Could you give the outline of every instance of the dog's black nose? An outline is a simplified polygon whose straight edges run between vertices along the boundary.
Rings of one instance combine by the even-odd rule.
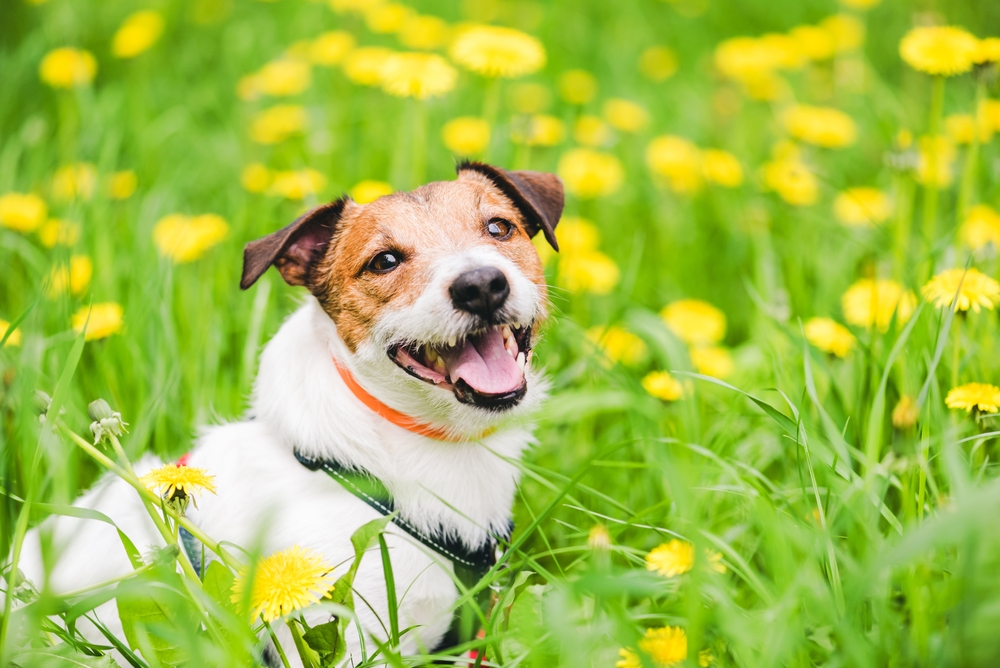
[[[449,291],[454,307],[461,310],[477,315],[487,320],[491,320],[496,311],[502,307],[510,293],[508,280],[502,271],[494,267],[482,267],[461,273],[450,286]]]

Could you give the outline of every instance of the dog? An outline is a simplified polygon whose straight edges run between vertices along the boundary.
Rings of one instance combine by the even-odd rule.
[[[532,363],[532,349],[549,310],[544,270],[531,238],[540,233],[557,250],[555,230],[563,210],[564,190],[558,176],[542,172],[510,171],[481,163],[460,163],[455,180],[434,182],[361,205],[346,197],[312,210],[284,228],[246,246],[240,287],[247,290],[273,265],[289,285],[305,287],[310,294],[263,349],[246,418],[203,430],[186,463],[214,474],[217,495],[205,494],[187,516],[213,539],[258,548],[263,555],[298,544],[319,551],[331,565],[349,563],[354,553],[349,538],[357,528],[383,514],[314,463],[334,461],[345,470],[363,472],[381,482],[392,497],[396,516],[386,535],[397,592],[400,628],[415,627],[402,638],[400,650],[407,654],[439,647],[449,630],[459,592],[452,574],[456,564],[413,536],[420,536],[473,553],[491,552],[498,538],[506,536],[519,474],[518,460],[533,441],[531,415],[546,394],[545,380]],[[132,570],[113,526],[59,515],[43,522],[59,555],[45,585],[57,594],[124,575]],[[164,545],[132,489],[118,478],[106,478],[76,502],[107,514],[138,545]],[[367,604],[356,606],[363,633],[384,642],[388,603],[382,560],[369,554],[362,561],[353,586]],[[45,576],[37,528],[26,537],[20,568],[39,587]],[[96,611],[112,631],[122,630],[113,600]],[[345,641],[357,661],[362,640],[351,627]],[[311,626],[331,619],[321,608],[304,615]],[[137,474],[161,464],[147,456],[136,467]],[[283,648],[293,648],[287,629],[278,634]],[[84,632],[103,641],[93,628]]]

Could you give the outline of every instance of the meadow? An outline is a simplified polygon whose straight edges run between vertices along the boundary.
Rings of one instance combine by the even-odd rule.
[[[229,597],[239,567],[224,560],[202,580],[179,567],[179,554],[130,548],[137,572],[123,581],[62,597],[19,577],[15,562],[26,530],[60,512],[97,479],[150,451],[172,462],[192,448],[199,426],[237,418],[247,406],[259,350],[304,297],[272,271],[247,293],[239,290],[242,246],[345,192],[361,202],[453,175],[458,159],[559,173],[568,189],[557,254],[536,238],[551,287],[552,314],[535,355],[551,379],[551,396],[537,417],[537,445],[526,459],[506,567],[487,576],[500,598],[476,647],[480,666],[994,666],[1000,663],[1000,482],[997,478],[1000,201],[1000,4],[973,0],[697,0],[396,2],[375,0],[151,0],[145,3],[7,0],[0,25],[0,547],[3,569],[0,665],[109,666],[112,647],[132,665],[252,665],[263,624]],[[127,636],[89,645],[75,631],[75,621],[115,595],[136,620]],[[391,640],[352,665],[424,665],[436,657],[398,655]],[[336,666],[340,657],[309,645],[303,653],[315,666]],[[161,606],[136,612],[136,599],[156,590]],[[174,530],[184,507],[177,504],[162,520]]]

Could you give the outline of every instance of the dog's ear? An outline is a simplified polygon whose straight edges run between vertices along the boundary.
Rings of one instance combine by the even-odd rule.
[[[512,201],[524,217],[531,237],[541,231],[550,245],[558,252],[558,245],[555,235],[555,229],[563,212],[565,198],[563,185],[560,177],[549,173],[523,170],[509,171],[483,163],[466,161],[458,165],[457,172],[474,171],[486,177]]]
[[[244,250],[243,269],[240,287],[245,290],[252,286],[271,265],[275,265],[288,285],[307,286],[311,269],[323,257],[347,201],[345,197],[331,203],[312,209],[281,230],[247,244]]]

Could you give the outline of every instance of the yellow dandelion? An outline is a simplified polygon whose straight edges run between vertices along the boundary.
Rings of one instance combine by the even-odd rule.
[[[521,114],[537,114],[544,111],[551,105],[552,97],[550,89],[541,83],[524,83],[512,84],[509,93],[509,101],[513,110]]]
[[[965,145],[973,143],[977,138],[982,143],[988,143],[992,138],[994,129],[984,115],[980,115],[978,119],[969,114],[953,114],[945,118],[945,127],[946,133],[956,144]]]
[[[460,156],[475,156],[484,152],[489,144],[491,133],[489,123],[484,119],[466,116],[453,119],[445,124],[442,130],[442,139],[445,146],[453,153]]]
[[[360,204],[367,204],[392,193],[395,189],[388,183],[375,180],[364,180],[355,185],[350,191],[350,195],[353,200]]]
[[[784,113],[783,120],[786,129],[792,137],[808,143],[827,148],[840,148],[853,144],[857,136],[857,129],[853,119],[845,113],[833,108],[804,105],[795,105]]]
[[[56,170],[52,183],[52,194],[57,199],[67,201],[79,198],[85,200],[91,199],[96,189],[97,181],[97,169],[92,163],[80,162],[63,166]]]
[[[984,307],[991,311],[1000,299],[1000,283],[974,268],[964,269],[956,268],[941,271],[922,287],[922,293],[927,300],[939,308],[947,308],[955,301],[955,311],[967,311],[971,308],[976,314]]]
[[[1000,38],[990,37],[978,41],[976,52],[973,58],[973,63],[978,64],[995,63],[1000,62]]]
[[[839,53],[844,53],[858,50],[863,45],[865,37],[865,28],[861,20],[848,14],[837,14],[826,18],[819,23],[820,27],[828,31],[833,37],[835,50]]]
[[[255,162],[247,165],[241,172],[241,183],[245,190],[252,193],[262,193],[266,191],[271,184],[272,176],[271,172],[263,163]]]
[[[845,327],[831,318],[821,317],[814,317],[807,321],[804,326],[805,335],[808,342],[822,351],[844,359],[849,353],[857,341],[854,335]]]
[[[702,173],[706,181],[730,188],[735,188],[742,184],[744,176],[742,166],[736,157],[730,153],[719,149],[706,149],[701,152],[701,161]]]
[[[664,627],[647,629],[643,637],[638,643],[640,651],[647,655],[655,668],[664,668],[678,664],[687,659],[687,640],[686,633],[683,628],[666,626]],[[633,649],[621,648],[618,653],[622,657],[616,664],[616,668],[641,668],[643,664],[639,656]]]
[[[644,390],[649,394],[663,401],[676,401],[684,397],[684,388],[681,382],[676,379],[667,371],[654,371],[649,373],[642,379],[641,384]]]
[[[645,558],[646,569],[667,577],[672,577],[689,572],[693,568],[695,559],[694,546],[689,542],[677,539],[673,539],[667,543],[662,544],[650,551]]]
[[[259,93],[275,97],[293,96],[302,93],[311,85],[311,68],[309,62],[300,58],[286,57],[281,57],[264,65],[256,74],[252,75],[256,89]]]
[[[979,44],[978,40],[971,34],[963,29],[950,26],[923,26],[914,28],[904,36],[900,44],[899,51],[902,58],[910,67],[927,74],[943,76],[953,76],[969,71],[973,66]]]
[[[117,200],[124,200],[130,198],[135,192],[138,184],[137,175],[133,170],[123,170],[112,173],[108,183],[108,193],[111,198]]]
[[[735,367],[731,353],[727,349],[717,346],[693,347],[689,352],[690,359],[695,369],[698,373],[720,379],[725,379],[732,375]]]
[[[885,193],[875,188],[867,187],[856,187],[844,191],[838,194],[834,201],[833,208],[834,214],[838,221],[844,225],[853,227],[877,224],[886,221],[891,215],[893,210],[891,201]]]
[[[597,250],[600,242],[600,236],[597,226],[588,220],[573,216],[567,216],[562,218],[555,232],[560,249],[559,256],[561,258],[586,254]],[[540,253],[543,263],[556,256],[555,252],[548,243],[536,235],[535,239],[541,249]]]
[[[675,74],[678,68],[678,61],[674,51],[665,46],[658,45],[646,48],[640,55],[639,66],[640,72],[648,79],[654,82],[663,82]]]
[[[833,35],[827,30],[818,26],[802,25],[796,27],[789,31],[789,37],[795,41],[796,47],[806,58],[816,61],[822,61],[831,59],[835,52],[835,43]]]
[[[591,115],[582,115],[577,120],[574,126],[573,135],[577,143],[592,147],[600,147],[609,144],[613,138],[610,127],[599,117]]]
[[[690,345],[705,346],[717,343],[724,338],[726,330],[726,318],[723,312],[708,302],[695,299],[682,299],[670,303],[662,310],[660,314],[667,327],[681,340]]]
[[[87,85],[93,81],[97,71],[97,61],[90,52],[70,47],[62,47],[49,52],[40,62],[39,73],[40,77],[43,82],[54,88],[70,88]]]
[[[840,0],[840,3],[846,7],[853,9],[862,10],[870,9],[880,4],[881,0]]]
[[[974,410],[985,413],[996,413],[1000,404],[1000,389],[994,385],[974,382],[962,385],[951,389],[946,396],[945,403],[950,409],[963,409],[970,413]]]
[[[899,130],[894,138],[894,144],[897,149],[903,151],[908,150],[913,144],[913,134],[909,129],[903,128]]]
[[[583,148],[569,150],[560,158],[557,169],[558,174],[563,180],[567,191],[583,199],[608,196],[618,192],[624,180],[624,171],[620,162],[614,155]]]
[[[603,115],[609,124],[621,132],[634,133],[639,132],[648,125],[650,118],[648,111],[640,105],[627,99],[615,98],[606,101],[603,106]]]
[[[8,321],[0,319],[0,340],[7,336],[4,347],[20,346],[22,338],[21,330],[17,328],[12,331],[8,337],[7,333],[10,328],[10,324]]]
[[[561,97],[566,103],[579,105],[586,104],[597,95],[598,85],[596,78],[587,71],[579,69],[567,71],[560,75],[558,82],[558,89]]]
[[[314,64],[322,66],[331,67],[341,64],[357,43],[355,39],[349,32],[339,30],[326,32],[320,35],[310,43],[308,51],[308,58]]]
[[[305,109],[298,105],[277,105],[264,110],[255,115],[251,123],[250,132],[250,137],[254,142],[267,145],[280,143],[292,136],[301,134],[305,131],[307,120]]]
[[[451,31],[449,25],[443,20],[435,16],[423,15],[409,20],[398,32],[398,38],[401,44],[408,48],[420,50],[432,50],[440,48],[448,42]]]
[[[794,206],[810,206],[817,201],[819,194],[819,182],[808,166],[797,158],[782,158],[766,163],[762,169],[762,176],[765,187],[775,192],[786,202]]]
[[[380,86],[383,79],[383,71],[388,60],[394,56],[395,52],[389,49],[381,47],[360,47],[350,52],[344,60],[343,65],[343,70],[348,79],[357,84],[367,86]]]
[[[490,78],[515,78],[531,74],[539,70],[546,63],[546,55],[543,45],[537,38],[514,29],[494,26],[479,25],[462,30],[452,44],[449,53],[452,60],[465,69]]]
[[[982,99],[978,108],[978,116],[984,125],[994,132],[1000,131],[1000,100],[986,99]]]
[[[164,27],[164,20],[162,15],[158,12],[150,10],[136,12],[129,16],[114,35],[112,43],[112,53],[119,58],[132,58],[144,52],[154,45],[161,35]]]
[[[413,52],[396,54],[388,58],[382,68],[382,88],[391,95],[398,97],[411,97],[421,100],[442,95],[452,90],[457,80],[457,72],[441,55]]]
[[[326,185],[326,177],[318,171],[307,168],[306,169],[274,172],[267,190],[268,194],[292,200],[302,200],[319,192]]]
[[[991,244],[996,248],[1000,248],[1000,213],[985,204],[971,207],[959,231],[961,241],[975,252]]]
[[[58,245],[71,247],[79,241],[81,234],[81,227],[78,223],[57,219],[49,219],[41,228],[38,232],[40,242],[47,248],[52,248]]]
[[[37,195],[29,193],[8,192],[0,196],[0,226],[20,232],[26,233],[36,230],[45,222],[48,210],[45,201]]]
[[[916,298],[914,294],[895,281],[887,279],[861,279],[848,288],[840,300],[846,321],[851,324],[868,329],[875,325],[881,332],[887,331],[894,314],[898,324],[901,325],[908,321],[916,307]]]
[[[586,337],[602,352],[606,359],[628,366],[633,366],[639,363],[646,356],[647,350],[645,342],[640,338],[622,327],[616,326],[605,327],[599,326],[587,330]]]
[[[377,34],[390,34],[398,32],[415,16],[416,12],[410,7],[394,2],[379,2],[372,5],[364,13],[364,18],[367,28]]]
[[[70,258],[68,267],[64,265],[53,268],[48,279],[48,295],[52,298],[58,297],[67,291],[74,295],[79,295],[85,291],[91,279],[93,272],[93,263],[89,257],[82,255],[75,255]]]
[[[250,569],[244,569],[234,581],[232,599],[235,604],[241,602],[249,586],[249,598],[252,618],[260,617],[265,621],[270,622],[317,602],[333,588],[332,569],[321,554],[311,549],[295,545],[260,560],[253,572],[253,582],[249,583]]]
[[[215,475],[209,475],[205,469],[174,464],[168,464],[162,467],[152,470],[140,478],[140,482],[151,491],[168,500],[177,499],[193,498],[206,492],[217,494],[214,483]]]
[[[910,395],[903,395],[894,408],[891,415],[892,423],[897,429],[904,430],[912,428],[916,423],[919,416],[916,403]]]
[[[664,178],[671,189],[678,193],[687,194],[697,191],[702,184],[702,153],[690,140],[668,134],[653,139],[647,147],[645,155],[647,165],[654,174]]]
[[[919,183],[926,186],[935,186],[942,188],[950,186],[953,179],[953,164],[956,158],[956,149],[951,139],[943,134],[934,138],[921,136],[916,178]]]
[[[524,117],[512,128],[511,139],[514,143],[530,146],[538,146],[549,147],[557,145],[564,141],[566,134],[565,125],[561,119],[548,115],[535,115]]]
[[[783,43],[747,37],[736,37],[722,42],[716,47],[713,58],[716,69],[724,77],[743,82],[752,81],[766,75],[773,74],[773,71],[783,67],[789,60]]]
[[[364,14],[385,0],[328,0],[329,5],[336,13],[349,13]]]
[[[161,254],[178,264],[190,262],[198,259],[210,248],[222,241],[228,234],[229,226],[222,217],[214,214],[205,214],[194,216],[189,216],[182,214],[171,214],[160,219],[153,228],[153,239]]]
[[[556,284],[572,293],[588,293],[602,295],[610,293],[617,284],[620,278],[620,271],[613,259],[596,250],[567,254],[561,253],[556,278]]]
[[[92,307],[82,307],[72,317],[72,328],[78,333],[86,328],[85,341],[91,341],[106,338],[120,331],[123,325],[123,309],[119,304],[111,302],[93,304]]]

